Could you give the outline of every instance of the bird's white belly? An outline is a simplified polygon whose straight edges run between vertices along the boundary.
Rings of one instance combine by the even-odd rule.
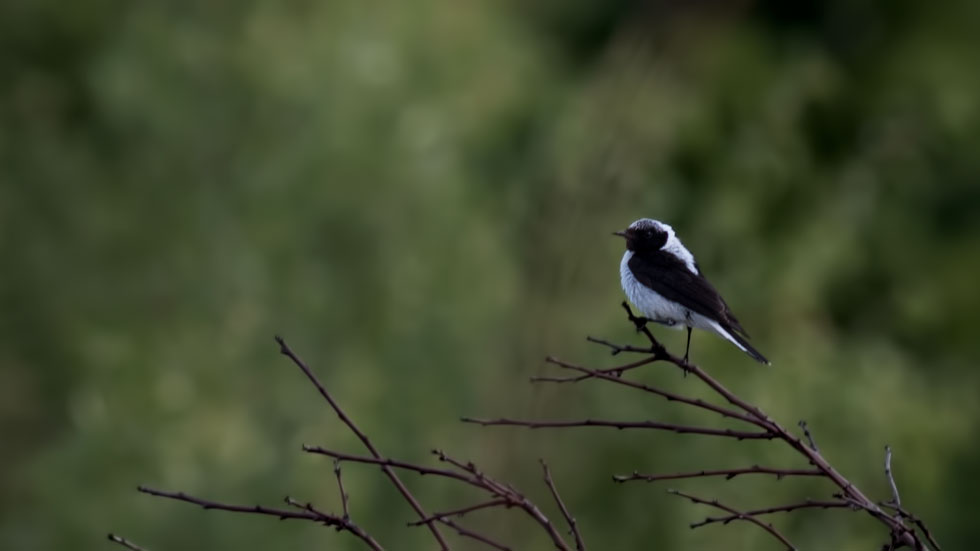
[[[704,318],[677,303],[668,300],[655,291],[645,286],[636,279],[629,267],[628,263],[633,253],[628,250],[621,261],[621,283],[625,293],[630,302],[634,304],[643,316],[649,319],[680,330],[686,326],[701,327],[700,318]]]

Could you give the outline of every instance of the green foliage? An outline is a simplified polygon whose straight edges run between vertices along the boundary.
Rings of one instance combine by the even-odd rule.
[[[829,459],[868,492],[886,498],[882,446],[891,443],[902,496],[951,550],[976,542],[978,473],[980,281],[980,83],[976,2],[949,2],[941,9],[913,2],[760,3],[749,9],[657,9],[635,2],[518,3],[425,1],[381,6],[350,2],[89,2],[76,6],[44,0],[11,0],[0,9],[0,549],[105,549],[104,532],[117,531],[153,549],[361,548],[353,538],[310,526],[212,513],[135,494],[138,482],[234,502],[275,504],[286,494],[339,509],[329,464],[299,452],[301,442],[360,450],[271,341],[278,331],[309,361],[384,453],[422,462],[436,445],[520,485],[550,508],[536,458],[546,457],[592,548],[776,549],[754,526],[686,528],[708,512],[663,494],[661,486],[611,484],[611,473],[733,467],[761,463],[791,467],[796,458],[775,446],[687,436],[590,430],[534,433],[460,426],[459,415],[637,418],[714,423],[716,419],[597,384],[558,388],[525,384],[547,354],[609,366],[607,355],[581,341],[585,333],[633,339],[621,312],[617,269],[621,245],[608,234],[646,215],[672,223],[775,366],[762,369],[717,338],[695,334],[692,358],[787,425],[805,417]],[[344,470],[354,517],[381,541],[403,550],[432,548],[424,530],[404,528],[412,513],[375,469],[349,466]],[[882,529],[861,515],[829,511],[774,519],[805,549],[871,549],[882,542]],[[744,508],[825,495],[820,484],[739,479],[684,484]],[[506,513],[466,518],[523,549],[545,546],[533,527]],[[473,497],[467,489],[406,477],[431,510]],[[696,393],[692,382],[653,367],[643,377],[686,393]],[[669,346],[683,346],[683,334],[668,334]]]

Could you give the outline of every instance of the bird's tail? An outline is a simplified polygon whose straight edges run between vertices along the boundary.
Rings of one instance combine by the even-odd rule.
[[[760,352],[750,345],[746,338],[733,328],[721,326],[719,323],[716,327],[721,335],[734,344],[740,349],[757,361],[766,365],[771,365],[768,359],[763,356]]]

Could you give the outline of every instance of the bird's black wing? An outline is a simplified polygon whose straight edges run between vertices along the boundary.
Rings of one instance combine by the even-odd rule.
[[[672,254],[664,251],[657,251],[652,253],[634,254],[629,261],[628,265],[634,276],[639,282],[669,300],[678,303],[694,312],[716,321],[747,338],[748,336],[723,299],[706,278],[690,271],[684,262]]]

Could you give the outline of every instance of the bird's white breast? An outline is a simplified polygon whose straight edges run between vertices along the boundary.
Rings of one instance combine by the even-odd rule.
[[[669,301],[655,291],[647,287],[638,281],[633,274],[628,264],[634,253],[627,250],[622,259],[620,269],[622,287],[630,302],[638,308],[644,317],[679,329],[691,323],[691,312],[686,308],[675,302]]]

